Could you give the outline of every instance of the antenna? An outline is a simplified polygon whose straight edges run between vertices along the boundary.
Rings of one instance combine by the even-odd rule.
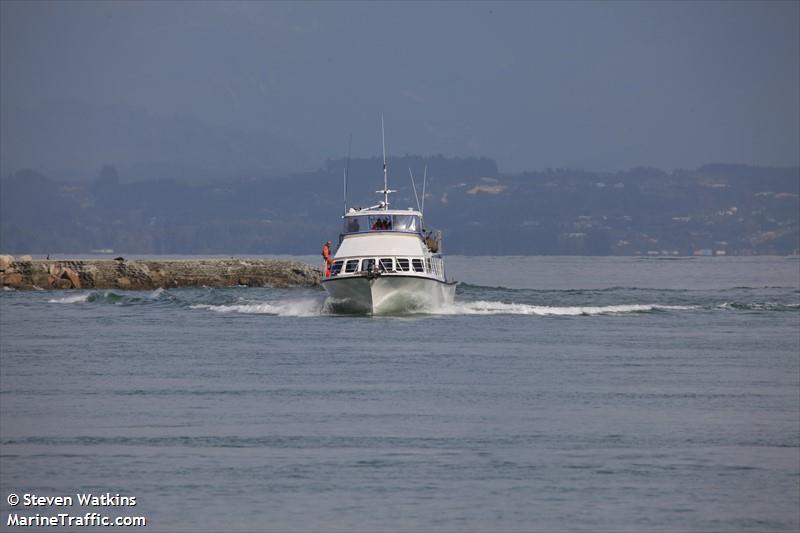
[[[347,182],[349,171],[350,158],[351,154],[352,136],[352,132],[349,137],[348,148],[345,168],[344,169],[344,174],[343,178],[344,182],[343,192],[344,200],[344,213],[347,214]]]
[[[420,211],[423,216],[424,216],[424,207],[426,191],[427,171],[427,165],[425,165],[424,170],[423,186],[421,210]]]
[[[384,185],[384,189],[381,191],[375,191],[379,193],[383,193],[384,197],[384,201],[382,202],[382,206],[384,210],[388,210],[389,203],[388,198],[389,193],[396,192],[396,191],[388,189],[388,182],[386,152],[385,143],[384,120],[383,114],[381,114],[381,133],[382,141],[383,163]]]
[[[415,182],[411,168],[409,166],[409,173],[414,193],[417,206],[417,209],[420,210],[420,204],[415,185]]]
[[[382,113],[381,116],[381,125],[382,143],[383,163],[384,185],[384,209],[388,209],[388,182],[387,165],[386,156],[385,139],[384,118]]]

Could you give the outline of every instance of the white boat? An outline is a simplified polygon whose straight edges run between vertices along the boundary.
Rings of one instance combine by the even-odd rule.
[[[322,281],[323,286],[328,294],[326,305],[331,311],[377,314],[388,314],[433,311],[454,302],[456,282],[447,278],[443,260],[441,232],[426,229],[423,220],[424,208],[401,210],[389,209],[389,193],[396,192],[388,188],[386,157],[384,148],[384,189],[376,192],[383,194],[383,201],[377,205],[363,209],[349,208],[342,217],[344,222],[337,249]]]

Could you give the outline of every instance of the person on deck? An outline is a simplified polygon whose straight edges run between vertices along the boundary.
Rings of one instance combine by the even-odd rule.
[[[330,277],[330,268],[333,262],[333,256],[332,258],[330,247],[331,241],[326,241],[322,248],[322,256],[325,261],[325,277]]]

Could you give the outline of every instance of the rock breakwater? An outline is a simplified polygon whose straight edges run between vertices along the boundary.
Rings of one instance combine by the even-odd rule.
[[[158,288],[194,287],[202,286],[215,287],[243,286],[268,287],[319,286],[321,278],[321,271],[302,262],[266,259],[210,259],[164,260],[31,260],[27,257],[16,259],[10,256],[0,256],[0,286],[20,290],[55,289],[111,289],[150,290]]]

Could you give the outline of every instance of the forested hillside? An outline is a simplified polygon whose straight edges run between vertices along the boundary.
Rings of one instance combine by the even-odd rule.
[[[492,159],[404,156],[389,159],[391,186],[400,191],[392,197],[394,208],[415,207],[408,168],[413,170],[420,195],[424,168],[428,174],[425,208],[427,224],[445,231],[445,252],[458,254],[701,255],[791,254],[799,250],[800,168],[771,168],[731,165],[708,165],[697,169],[666,172],[651,168],[636,168],[614,174],[556,168],[519,174],[502,174]],[[337,238],[343,206],[342,187],[345,160],[330,160],[324,168],[312,173],[187,182],[165,179],[141,181],[134,176],[119,176],[113,166],[105,166],[95,177],[69,182],[55,181],[32,170],[18,171],[0,182],[0,248],[7,253],[82,253],[109,248],[118,253],[161,254],[247,253],[251,254],[316,253],[322,241]],[[383,185],[380,159],[355,159],[349,163],[349,205],[368,206],[378,201],[374,192]]]

